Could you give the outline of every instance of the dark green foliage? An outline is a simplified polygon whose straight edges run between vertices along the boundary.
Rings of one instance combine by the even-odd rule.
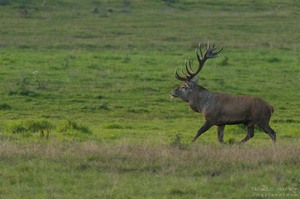
[[[31,84],[31,80],[30,77],[25,77],[20,80],[16,82],[8,82],[12,85],[9,89],[8,87],[8,94],[11,95],[19,95],[24,96],[35,97],[39,94],[32,90]]]
[[[28,121],[16,121],[9,124],[8,125],[8,131],[9,131],[14,134],[20,134],[24,136],[30,137],[32,133],[39,133],[40,135],[40,137],[42,137],[46,136],[48,139],[50,131],[54,128],[54,125],[50,122],[46,120],[40,120],[36,121],[30,120]]]
[[[66,134],[77,132],[85,134],[92,134],[92,132],[88,127],[77,123],[77,122],[72,121],[68,120],[70,121],[66,121],[63,125],[59,127],[59,132],[63,134],[68,133]]]
[[[109,126],[108,124],[106,128],[109,129],[123,129],[124,127],[122,125],[118,124],[109,124]]]
[[[0,6],[2,6],[9,5],[10,1],[11,0],[0,0]]]
[[[0,110],[8,110],[12,108],[9,104],[5,103],[1,103],[3,104],[0,104]]]
[[[79,140],[81,138],[80,134],[90,135],[93,133],[92,132],[87,126],[76,123],[78,122],[70,121],[66,121],[61,124],[59,123],[55,123],[51,122],[48,120],[21,120],[17,121],[11,122],[7,125],[7,130],[12,133],[15,134],[20,134],[29,136],[35,133],[39,133],[41,137],[42,137],[46,136],[48,139],[49,135],[53,138],[58,137],[57,133],[58,131],[61,135],[70,136],[78,136]],[[50,134],[51,131],[51,136]]]
[[[25,126],[21,123],[13,125],[10,127],[12,129],[10,131],[13,133],[23,133],[28,131],[27,127]]]
[[[27,127],[29,131],[34,132],[39,132],[44,130],[48,130],[48,131],[54,128],[54,125],[50,122],[46,120],[43,120],[39,121],[30,121],[27,123]]]

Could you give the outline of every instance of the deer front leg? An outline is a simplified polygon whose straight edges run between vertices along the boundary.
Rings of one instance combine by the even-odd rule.
[[[218,131],[217,129],[218,134],[218,138],[219,142],[224,144],[225,143],[223,138],[224,134],[224,131],[225,125],[220,125],[222,126],[218,126]]]
[[[195,136],[192,141],[193,144],[199,136],[205,132],[210,128],[212,127],[211,123],[206,121],[202,127],[200,128]]]
[[[254,136],[254,126],[247,126],[247,133],[246,137],[242,140],[241,139],[240,143],[244,143]]]

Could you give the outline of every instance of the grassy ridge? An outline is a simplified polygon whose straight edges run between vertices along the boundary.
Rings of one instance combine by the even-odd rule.
[[[0,122],[0,174],[1,180],[0,197],[9,198],[33,197],[44,198],[96,198],[263,198],[263,194],[299,194],[298,156],[299,152],[299,81],[300,77],[299,58],[299,3],[295,1],[254,1],[248,2],[232,1],[200,1],[186,0],[142,1],[47,1],[0,0]],[[264,98],[274,106],[275,112],[270,123],[277,133],[278,145],[273,146],[269,137],[256,129],[255,137],[244,146],[222,146],[217,143],[216,129],[213,128],[199,138],[193,147],[188,144],[204,120],[201,116],[191,111],[184,102],[169,99],[169,91],[180,84],[174,77],[174,70],[183,66],[185,58],[194,57],[194,50],[198,44],[209,41],[225,48],[218,58],[209,61],[201,73],[199,83],[211,90],[236,94],[248,94]],[[240,141],[245,135],[245,128],[240,126],[226,126],[224,139],[228,142]]]

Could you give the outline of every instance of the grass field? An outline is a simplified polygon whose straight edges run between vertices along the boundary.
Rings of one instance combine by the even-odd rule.
[[[299,36],[300,28],[299,22],[300,3],[294,0],[280,1],[222,1],[166,0],[144,1],[130,0],[99,1],[68,0],[62,1],[0,0],[0,134],[0,198],[201,198],[300,198],[300,144],[300,101]],[[266,134],[256,129],[254,138],[244,145],[220,145],[217,140],[216,128],[211,129],[200,137],[193,146],[190,141],[204,121],[201,115],[194,112],[183,102],[170,99],[169,92],[181,83],[174,76],[174,70],[184,66],[184,60],[189,57],[195,58],[194,50],[198,45],[209,41],[225,48],[217,59],[209,60],[199,76],[199,84],[213,91],[258,96],[270,102],[274,107],[275,111],[270,123],[277,133],[278,143],[274,145]],[[240,126],[225,126],[225,142],[235,143],[245,137],[245,129]]]

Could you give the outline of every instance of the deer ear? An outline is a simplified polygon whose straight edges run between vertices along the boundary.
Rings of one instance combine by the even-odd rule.
[[[186,85],[190,88],[194,87],[197,83],[198,79],[198,78],[199,77],[195,78],[186,83]]]
[[[196,85],[199,79],[198,77],[195,78],[190,81],[194,83],[195,83]]]

